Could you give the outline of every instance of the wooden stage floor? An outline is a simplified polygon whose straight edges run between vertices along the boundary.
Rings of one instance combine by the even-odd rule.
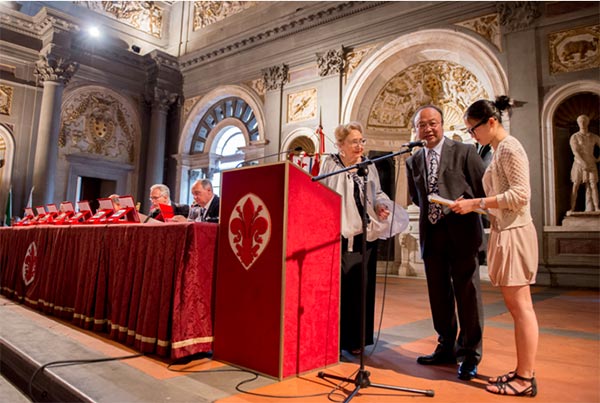
[[[316,371],[279,382],[205,358],[199,357],[186,364],[168,366],[171,362],[147,356],[123,360],[54,367],[46,369],[30,382],[33,370],[51,361],[129,356],[136,352],[99,335],[85,331],[21,306],[0,296],[0,354],[2,375],[14,377],[21,388],[33,390],[37,399],[47,401],[53,396],[61,396],[61,400],[74,400],[108,402],[281,402],[291,400],[301,402],[341,402],[355,386],[317,377]],[[485,313],[484,350],[478,378],[467,382],[457,379],[456,366],[420,366],[415,361],[417,356],[433,352],[436,344],[427,298],[426,283],[423,279],[391,277],[387,279],[384,309],[380,316],[385,278],[378,277],[376,330],[382,317],[380,336],[376,346],[367,348],[364,362],[372,383],[424,390],[431,389],[436,393],[433,398],[409,391],[388,390],[371,387],[362,389],[351,401],[359,402],[508,402],[523,399],[493,395],[484,390],[487,377],[507,372],[515,367],[515,352],[512,321],[504,305],[499,290],[484,282],[482,286]],[[536,402],[565,402],[600,403],[600,336],[599,293],[597,289],[564,289],[535,286],[533,292],[540,329],[540,338],[536,372],[539,390]],[[323,370],[327,373],[353,379],[359,366],[358,358],[344,354],[340,363]],[[0,385],[0,400],[15,393],[4,380]]]

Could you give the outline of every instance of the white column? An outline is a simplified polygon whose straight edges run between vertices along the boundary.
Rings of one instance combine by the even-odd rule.
[[[35,188],[33,200],[33,206],[56,202],[54,192],[54,180],[58,155],[58,142],[62,97],[64,88],[78,68],[78,64],[49,54],[37,62],[35,73],[43,84],[43,91],[34,163],[33,181]]]
[[[150,126],[150,130],[148,138],[148,144],[146,165],[145,186],[145,191],[148,192],[150,187],[154,184],[163,183],[163,175],[165,162],[166,125],[168,112],[171,105],[177,98],[177,94],[156,88],[154,91],[154,97],[152,101],[152,108]]]

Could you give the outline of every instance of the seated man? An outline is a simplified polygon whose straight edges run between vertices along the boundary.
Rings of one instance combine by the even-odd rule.
[[[212,183],[207,179],[201,179],[203,180],[198,180],[192,185],[191,192],[195,202],[190,211],[188,217],[188,221],[203,222],[211,222],[218,223],[219,219],[219,212],[220,204],[219,197],[213,193]]]
[[[175,203],[170,200],[170,190],[165,184],[156,184],[150,187],[150,200],[152,204],[149,214],[150,218],[156,219],[161,221],[165,221],[161,214],[159,203],[172,206],[174,215],[180,215],[187,216],[189,213],[189,206],[184,204],[179,204]]]

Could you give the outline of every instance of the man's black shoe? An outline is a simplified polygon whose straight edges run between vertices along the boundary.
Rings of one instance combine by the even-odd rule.
[[[477,365],[475,361],[467,358],[460,365],[458,371],[458,378],[462,380],[470,380],[477,376]]]
[[[436,351],[432,354],[423,356],[419,356],[417,359],[417,363],[424,365],[433,365],[452,364],[456,364],[456,360],[455,356],[451,353],[442,351]]]

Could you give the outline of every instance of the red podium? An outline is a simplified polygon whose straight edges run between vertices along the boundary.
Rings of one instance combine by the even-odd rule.
[[[222,178],[215,306],[214,351],[215,359],[281,379],[337,363],[339,358],[339,328],[341,196],[319,182],[312,182],[309,174],[287,161],[223,172]]]

